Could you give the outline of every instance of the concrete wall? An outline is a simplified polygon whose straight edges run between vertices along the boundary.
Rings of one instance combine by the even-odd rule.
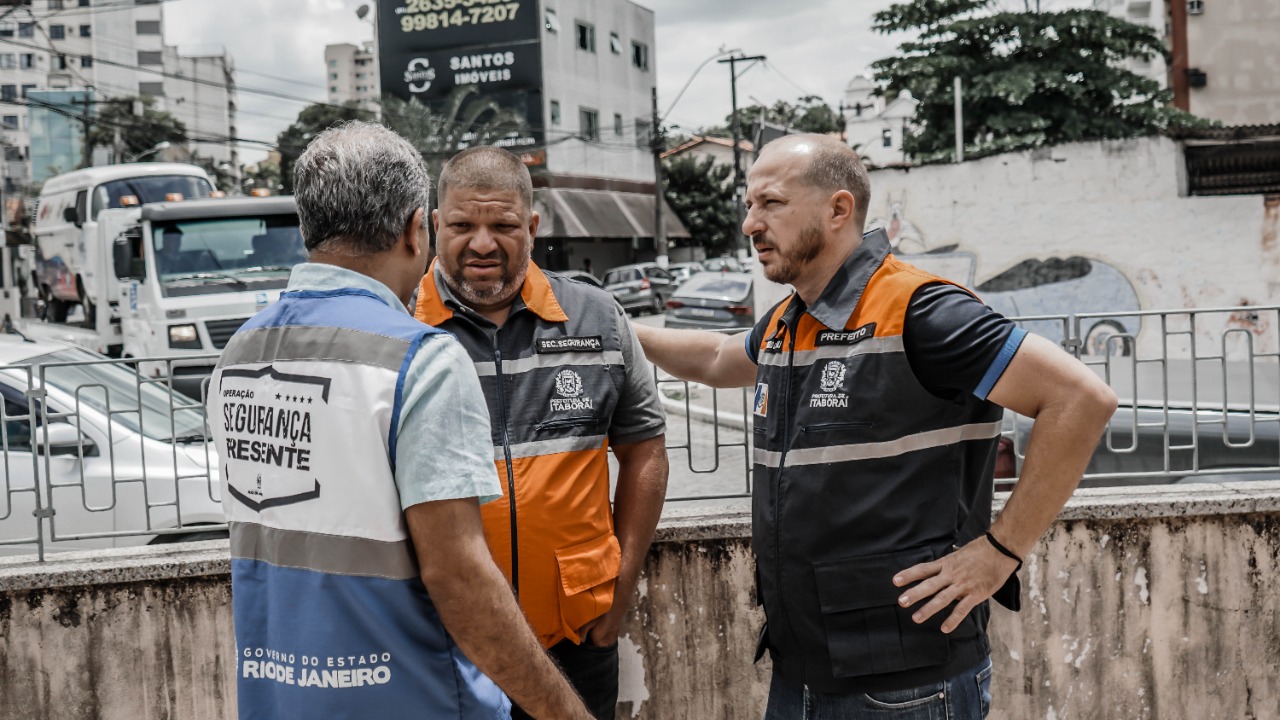
[[[1214,0],[1204,3],[1204,13],[1187,17],[1187,38],[1188,66],[1207,73],[1206,87],[1190,89],[1190,112],[1197,116],[1220,121],[1227,125],[1260,125],[1280,122],[1280,48],[1275,41],[1280,35],[1280,4],[1273,0]]]
[[[899,169],[889,168],[871,171],[872,196],[867,226],[885,226],[900,257],[977,289],[981,297],[1005,314],[1029,315],[1275,304],[1280,292],[1280,199],[1261,196],[1186,197],[1180,187],[1185,165],[1179,145],[1163,137],[1125,141],[1080,143],[996,156],[958,164]],[[1002,293],[987,290],[983,284],[1019,265],[1044,268],[1077,255],[1087,259],[1094,269],[1080,281],[1047,283],[1031,289]],[[1240,319],[1224,316],[1197,326],[1203,340],[1219,340],[1222,331]],[[1156,322],[1144,323],[1149,347],[1154,348]]]
[[[1028,559],[1023,571],[1025,611],[1017,615],[995,609],[992,628],[995,667],[993,719],[1142,718],[1269,718],[1280,705],[1280,482],[1183,488],[1081,490]],[[178,550],[109,551],[43,566],[0,559],[0,718],[233,718],[232,645],[225,541]],[[667,512],[641,582],[634,613],[621,635],[620,718],[760,718],[767,692],[768,662],[749,664],[762,615],[754,605],[748,519],[742,509],[715,513],[672,509]]]

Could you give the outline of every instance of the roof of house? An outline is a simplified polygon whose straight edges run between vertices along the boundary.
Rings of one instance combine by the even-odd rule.
[[[682,154],[702,144],[711,144],[733,149],[733,140],[729,139],[710,136],[693,136],[687,141],[676,147],[666,151],[660,156],[664,159]],[[739,149],[745,152],[754,152],[754,144],[746,140],[739,140]]]

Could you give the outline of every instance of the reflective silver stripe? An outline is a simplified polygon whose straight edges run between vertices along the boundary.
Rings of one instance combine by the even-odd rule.
[[[267,527],[256,523],[232,523],[230,533],[232,558],[258,560],[277,566],[303,569],[339,575],[369,576],[400,580],[418,577],[419,572],[408,540],[389,542]]]
[[[889,336],[872,338],[851,346],[837,345],[825,346],[809,350],[796,350],[792,364],[798,367],[816,363],[824,360],[839,359],[864,354],[879,354],[903,351],[902,336]],[[758,365],[786,367],[788,363],[786,349],[782,352],[776,353],[759,352]]]
[[[236,334],[224,351],[221,360],[222,367],[245,363],[267,363],[279,360],[311,360],[351,362],[386,368],[398,372],[408,351],[409,343],[404,340],[348,328],[295,326],[259,328]]]
[[[580,352],[535,354],[528,357],[502,361],[504,375],[518,374],[541,368],[556,368],[566,366],[605,365],[623,365],[623,356],[621,351],[607,351],[603,352]],[[476,362],[474,365],[478,375],[483,377],[496,375],[496,364],[492,362]]]
[[[513,459],[589,450],[600,449],[605,441],[606,435],[592,435],[588,436],[563,438],[516,444],[511,445],[511,455]],[[506,457],[503,446],[497,444],[494,448],[494,461],[504,461]]]
[[[915,451],[946,446],[960,442],[995,438],[1001,433],[1001,420],[988,423],[972,424],[927,431],[884,442],[838,445],[816,448],[790,450],[787,455],[787,466],[816,465],[891,457]],[[775,469],[781,460],[781,453],[758,448],[753,451],[753,462]]]

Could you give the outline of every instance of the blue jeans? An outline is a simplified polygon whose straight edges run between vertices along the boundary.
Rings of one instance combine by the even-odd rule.
[[[905,690],[843,694],[824,694],[786,683],[775,670],[764,720],[982,720],[990,710],[992,665],[989,656],[973,668],[943,681]]]

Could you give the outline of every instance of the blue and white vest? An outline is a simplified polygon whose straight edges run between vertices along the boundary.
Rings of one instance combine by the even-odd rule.
[[[419,576],[415,552],[405,524],[394,476],[395,445],[405,372],[420,345],[441,333],[392,308],[368,290],[290,291],[243,326],[229,342],[212,377],[208,398],[209,420],[221,462],[223,501],[230,525],[239,709],[239,718],[509,718],[509,702],[493,682],[479,672],[449,637]]]

